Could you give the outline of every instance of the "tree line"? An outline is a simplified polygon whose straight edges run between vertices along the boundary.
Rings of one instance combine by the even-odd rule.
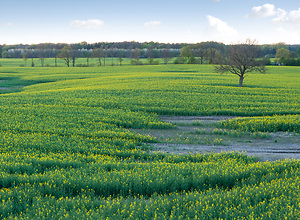
[[[158,64],[156,58],[162,58],[165,65],[172,59],[175,58],[173,62],[177,64],[185,63],[190,64],[201,64],[205,63],[214,64],[220,63],[221,60],[229,54],[230,48],[236,45],[226,45],[222,43],[214,42],[203,42],[195,44],[177,43],[173,44],[169,44],[154,42],[146,42],[142,43],[133,41],[131,42],[102,42],[90,44],[83,42],[75,44],[53,44],[49,43],[28,45],[0,45],[0,57],[5,58],[23,58],[26,63],[28,59],[32,60],[31,66],[34,66],[33,58],[39,58],[41,62],[41,66],[44,66],[44,62],[46,58],[55,58],[55,65],[57,65],[57,59],[64,59],[66,66],[75,66],[77,58],[86,58],[88,67],[90,58],[97,58],[99,66],[105,66],[108,58],[112,59],[111,65],[122,65],[123,58],[129,58],[131,63],[137,65],[142,64],[141,58],[147,58],[149,64]],[[279,65],[300,65],[300,45],[287,45],[283,43],[268,45],[258,45],[258,49],[257,58],[261,58],[267,65],[271,63],[269,58],[275,58],[275,63]]]

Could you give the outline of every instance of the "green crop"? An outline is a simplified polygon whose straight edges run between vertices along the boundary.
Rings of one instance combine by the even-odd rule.
[[[0,218],[5,219],[233,219],[297,219],[300,214],[300,164],[298,160],[286,160],[274,162],[258,162],[253,158],[238,153],[200,154],[176,155],[149,151],[145,145],[157,141],[153,136],[137,134],[136,129],[176,129],[175,125],[160,120],[159,115],[222,115],[251,116],[251,118],[226,121],[223,126],[233,129],[240,129],[248,132],[269,131],[299,131],[299,115],[300,111],[299,94],[299,67],[271,67],[266,75],[255,74],[249,75],[246,79],[244,88],[238,88],[236,76],[215,74],[212,67],[208,65],[126,66],[77,68],[57,67],[32,68],[22,67],[5,67],[3,60],[0,70],[0,157]],[[220,128],[211,132],[225,134]],[[226,134],[235,135],[233,130]]]

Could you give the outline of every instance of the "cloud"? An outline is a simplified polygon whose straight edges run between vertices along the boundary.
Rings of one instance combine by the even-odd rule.
[[[70,22],[70,26],[74,28],[81,29],[99,29],[104,25],[104,21],[96,19],[91,19],[87,20],[74,20]]]
[[[235,41],[240,40],[240,36],[241,37],[238,31],[232,27],[230,26],[225,22],[220,19],[210,15],[207,15],[208,24],[203,33],[203,37],[204,36],[208,39],[227,43],[231,43]]]
[[[223,21],[218,18],[214,17],[210,15],[207,15],[208,23],[208,31],[214,34],[225,35],[233,36],[238,34],[238,31],[234,29],[235,28],[229,26],[226,22]]]
[[[280,15],[273,19],[273,21],[280,22],[296,24],[300,24],[300,7],[298,10],[294,10],[289,12],[289,13],[283,10],[282,11],[281,15]]]
[[[144,26],[147,27],[154,27],[158,26],[163,22],[159,21],[152,21],[144,23]]]
[[[274,16],[278,14],[278,9],[275,8],[275,5],[271,4],[263,4],[265,5],[254,7],[253,6],[251,13],[250,12],[249,17],[267,17]]]
[[[289,12],[286,11],[280,8],[276,8],[275,5],[271,4],[263,4],[265,5],[254,7],[253,6],[251,13],[247,16],[250,17],[273,17],[272,21],[275,22],[293,23],[300,24],[300,8],[297,10],[293,10]]]

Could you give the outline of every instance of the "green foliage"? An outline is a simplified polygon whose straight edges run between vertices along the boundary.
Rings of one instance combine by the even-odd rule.
[[[258,132],[258,131],[263,132],[275,132],[279,131],[286,132],[293,132],[300,133],[300,115],[288,115],[284,116],[276,116],[256,117],[248,118],[234,119],[228,120],[221,123],[222,126],[227,128],[243,130],[243,131]]]
[[[143,62],[141,60],[131,59],[130,64],[133,65],[143,65]]]
[[[300,167],[299,161],[291,160],[258,163],[255,159],[236,153],[173,155],[149,151],[145,144],[157,141],[152,136],[135,133],[134,128],[173,129],[173,125],[160,120],[158,114],[182,115],[249,115],[299,114],[299,102],[298,69],[290,67],[273,67],[270,74],[249,76],[247,87],[240,89],[234,86],[235,77],[230,75],[221,76],[212,72],[212,67],[207,65],[190,65],[146,66],[125,66],[84,68],[48,67],[2,67],[0,73],[0,87],[14,88],[18,85],[22,88],[1,94],[0,131],[0,218],[7,219],[190,219],[241,219],[245,218],[296,219],[300,213],[299,205]],[[287,121],[289,129],[298,124],[299,116],[271,116]],[[213,130],[213,134],[227,134],[225,130]],[[228,135],[236,135],[233,131]]]

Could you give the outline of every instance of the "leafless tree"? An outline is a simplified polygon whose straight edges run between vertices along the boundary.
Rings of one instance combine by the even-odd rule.
[[[264,73],[265,71],[265,66],[262,62],[258,62],[257,60],[258,52],[258,48],[256,44],[256,41],[247,40],[246,42],[241,44],[235,45],[231,45],[229,48],[228,55],[227,59],[222,60],[219,65],[215,66],[215,70],[218,72],[222,73],[229,72],[231,73],[239,76],[239,87],[243,87],[243,81],[245,77],[246,74],[253,72],[257,72]]]

